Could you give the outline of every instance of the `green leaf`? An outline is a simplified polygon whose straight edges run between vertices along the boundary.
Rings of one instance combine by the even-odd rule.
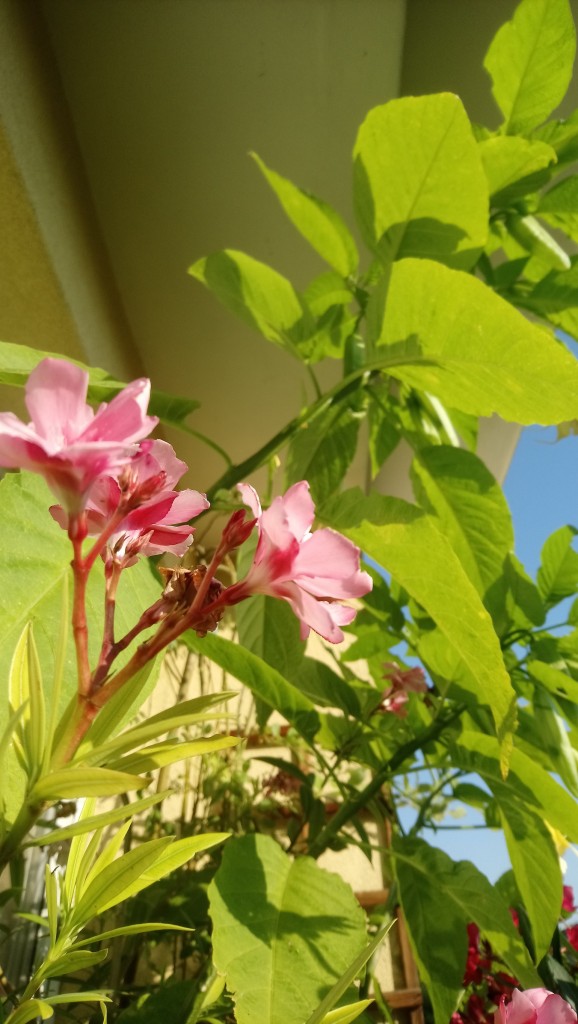
[[[292,681],[300,671],[305,655],[305,646],[300,637],[299,623],[288,603],[265,595],[256,595],[236,606],[237,629],[240,644]]]
[[[490,45],[484,64],[492,79],[492,93],[505,119],[505,128],[509,133],[524,132],[542,123],[563,99],[571,79],[575,50],[575,30],[569,0],[522,0],[515,10],[513,18],[501,27]]]
[[[322,870],[307,856],[293,862],[270,837],[257,835],[233,840],[225,848],[222,864],[209,888],[210,911],[213,922],[214,961],[219,972],[226,975],[228,987],[235,995],[237,1024],[302,1024],[349,966],[352,960],[366,944],[364,916],[349,887],[337,876]]]
[[[75,950],[95,942],[103,942],[121,936],[137,934],[146,934],[150,931],[165,930],[183,932],[189,932],[193,929],[180,925],[158,922],[147,922],[124,926],[98,933],[88,938],[75,942],[69,949]]]
[[[79,1002],[103,1002],[108,1003],[112,1002],[111,998],[101,991],[83,991],[81,992],[72,992],[46,997],[46,1001],[50,1006],[66,1004],[73,1004]]]
[[[375,1000],[371,999],[361,1000],[355,1003],[340,1007],[327,1013],[321,1020],[321,1024],[350,1024]]]
[[[61,354],[42,351],[19,344],[0,342],[0,383],[13,386],[24,387],[30,373],[40,361],[47,357],[59,359],[63,358]],[[182,429],[186,429],[185,422],[190,413],[198,408],[200,403],[194,399],[179,397],[152,390],[149,405],[149,413],[159,416],[163,423]],[[104,370],[89,366],[67,357],[67,361],[79,366],[89,374],[88,400],[94,403],[109,402],[125,387],[125,383],[115,380]]]
[[[460,561],[471,582],[482,597],[493,583],[501,576],[504,560],[515,542],[508,505],[499,486],[482,461],[471,452],[448,446],[433,446],[421,450],[414,460],[412,472],[416,497],[425,510],[437,516],[441,529]]]
[[[477,146],[466,114],[459,98],[451,93],[429,96],[397,99],[370,111],[360,128],[354,149],[355,208],[364,240],[387,263],[407,256],[426,257],[467,269],[474,263],[487,238],[488,190]]]
[[[9,1016],[7,1024],[27,1024],[31,1021],[36,1021],[39,1017],[43,1020],[50,1020],[53,1016],[53,1011],[51,1006],[46,1001],[37,999],[29,999],[20,1004]]]
[[[578,112],[574,111],[568,118],[560,121],[550,121],[532,133],[532,138],[544,142],[549,145],[555,150],[558,160],[558,170],[573,162],[578,158]]]
[[[203,710],[220,704],[231,698],[235,694],[219,692],[198,697],[171,707],[125,731],[112,740],[93,748],[89,743],[82,744],[74,760],[85,763],[99,763],[110,758],[111,755],[117,755],[133,749],[148,740],[158,737],[164,733],[196,723],[214,721],[222,717],[226,720],[227,716],[216,713],[207,713]]]
[[[562,884],[559,860],[551,835],[541,816],[519,800],[512,798],[507,786],[492,782],[492,790],[500,808],[503,829],[517,885],[531,925],[535,951],[534,959],[537,964],[549,948],[559,916],[562,897]]]
[[[571,268],[562,272],[552,270],[539,280],[530,292],[520,293],[517,290],[514,294],[516,302],[574,336],[578,336],[578,262],[574,259]]]
[[[65,954],[55,960],[47,960],[41,967],[39,972],[43,979],[57,977],[86,969],[102,962],[107,958],[108,950],[100,950],[98,951],[77,951]]]
[[[447,405],[466,412],[488,416],[496,411],[502,418],[525,424],[540,423],[545,425],[575,418],[578,387],[578,363],[564,346],[543,329],[529,322],[514,308],[474,277],[426,260],[404,260],[392,268],[387,307],[378,343],[388,347],[392,357],[399,358],[399,365],[390,367],[389,372],[409,384],[437,395]]]
[[[515,213],[507,215],[505,223],[508,231],[520,246],[534,258],[532,262],[537,262],[540,276],[546,271],[551,270],[567,271],[571,265],[570,259],[567,253],[550,233],[543,226],[537,218],[531,215],[522,216]],[[529,261],[525,268],[525,275],[530,278]]]
[[[530,677],[538,682],[544,687],[556,698],[561,698],[578,704],[578,681],[574,680],[568,673],[537,659],[532,658],[525,664]]]
[[[44,761],[46,717],[42,676],[31,623],[27,623],[17,643],[10,667],[8,689],[11,709],[14,713],[23,708],[21,729],[15,730],[14,741],[24,754],[28,776],[33,780],[39,772]]]
[[[483,874],[469,861],[454,862],[448,855],[418,839],[395,839],[393,847],[395,870],[400,890],[400,900],[417,964],[432,1000],[436,1024],[446,1024],[456,1008],[461,993],[467,950],[467,923],[475,922],[498,956],[502,958],[524,988],[540,985],[540,978],[532,967],[525,948],[511,920],[508,908]]]
[[[546,540],[541,553],[541,564],[537,574],[537,580],[538,588],[543,599],[548,607],[555,605],[565,598],[574,595],[578,589],[578,554],[571,546],[577,532],[574,527],[567,525],[557,530]]]
[[[511,756],[507,784],[509,791],[520,803],[536,809],[545,820],[573,842],[578,841],[578,820],[575,801],[537,762],[514,747]],[[454,766],[479,774],[492,787],[503,784],[498,761],[499,748],[495,738],[477,732],[464,730],[450,748]]]
[[[343,1007],[331,1012],[325,1016],[326,1012],[347,990],[378,948],[391,929],[395,922],[391,922],[381,927],[362,952],[358,955],[307,1021],[306,1024],[327,1024],[328,1020],[341,1020],[341,1018],[332,1016],[332,1012],[338,1014],[349,1007]]]
[[[330,404],[324,412],[294,434],[289,444],[285,474],[285,488],[303,479],[308,480],[314,500],[318,502],[327,498],[339,487],[355,455],[361,417],[344,401]]]
[[[165,799],[171,794],[172,790],[167,790],[121,806],[112,810],[81,819],[71,825],[60,827],[43,835],[28,841],[27,846],[43,846],[58,842],[99,829],[101,829],[140,813]]]
[[[41,479],[30,474],[10,473],[0,483],[0,592],[3,596],[0,608],[0,679],[7,681],[12,653],[26,624],[32,621],[39,660],[44,670],[44,696],[50,717],[52,709],[52,692],[53,666],[60,658],[62,580],[70,573],[71,547],[65,532],[52,519],[47,509],[55,501]],[[147,563],[142,562],[123,573],[117,599],[117,630],[120,637],[132,627],[144,609],[159,597],[160,588]],[[96,664],[102,639],[104,582],[102,566],[98,563],[91,574],[87,596],[87,615],[90,623],[89,650],[92,664]],[[10,749],[6,757],[3,779],[8,818],[13,821],[24,795],[24,774]],[[67,646],[58,712],[63,713],[77,690],[76,662],[71,636]],[[0,735],[4,730],[9,712],[6,689],[0,704]],[[152,673],[147,685],[150,691],[157,677]],[[122,726],[123,719],[119,716],[114,723],[116,730]],[[125,709],[125,716],[135,712],[130,706]]]
[[[189,269],[189,273],[208,287],[226,307],[269,340],[295,354],[301,343],[310,337],[314,328],[313,320],[289,281],[267,265],[241,252],[230,250],[224,250],[199,260]]]
[[[545,143],[537,140],[530,140],[517,136],[498,136],[480,141],[479,145],[482,162],[487,177],[492,205],[497,206],[506,205],[537,190],[550,178],[552,166],[558,162],[555,150]]]
[[[277,671],[251,652],[224,638],[210,634],[201,639],[190,631],[182,636],[188,647],[196,653],[207,656],[228,673],[246,685],[255,695],[281,714],[308,742],[312,741],[319,727],[319,717],[311,701]]]
[[[58,927],[58,891],[56,878],[52,873],[48,864],[45,864],[45,898],[47,910],[51,945],[55,946]]]
[[[337,212],[328,204],[309,193],[299,188],[273,170],[269,169],[256,153],[251,153],[252,156],[278,198],[287,215],[297,229],[302,234],[325,261],[344,277],[356,272],[359,259],[355,243],[347,227]]]
[[[30,795],[30,803],[60,799],[99,796],[110,796],[145,788],[149,781],[135,775],[103,768],[74,768],[68,767],[61,770],[52,772],[38,780]]]
[[[233,736],[214,736],[186,742],[180,741],[163,741],[157,744],[150,745],[112,762],[116,769],[131,772],[151,772],[158,768],[173,764],[179,761],[200,756],[219,750],[230,748],[238,744],[240,738]]]
[[[166,847],[173,843],[172,837],[164,837],[159,839],[148,841],[124,854],[117,860],[105,867],[99,876],[92,881],[74,908],[66,926],[71,931],[84,926],[87,922],[141,889],[148,884],[143,878],[145,871],[151,867]]]
[[[433,619],[446,639],[448,646],[466,666],[471,677],[471,693],[475,701],[491,706],[498,734],[505,741],[511,730],[515,696],[505,669],[497,637],[493,630],[489,616],[446,539],[438,529],[434,519],[406,502],[373,494],[366,499],[358,490],[346,492],[317,511],[320,518],[349,537],[392,576]]]

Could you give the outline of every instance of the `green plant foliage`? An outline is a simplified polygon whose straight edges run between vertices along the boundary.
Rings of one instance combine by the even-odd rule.
[[[466,269],[475,262],[485,243],[487,235],[487,189],[479,154],[468,119],[459,98],[449,93],[434,96],[403,98],[371,110],[359,130],[354,150],[354,179],[356,215],[366,244],[377,251],[384,264],[405,257],[427,257]]]
[[[0,518],[0,588],[4,597],[0,627],[0,677],[8,681],[12,657],[23,630],[32,621],[39,663],[44,667],[44,699],[51,712],[51,686],[54,665],[59,659],[58,651],[61,628],[61,588],[70,571],[70,546],[65,533],[49,516],[48,507],[53,500],[43,482],[29,473],[7,474],[0,484],[1,503]],[[117,627],[120,635],[127,631],[139,617],[143,607],[157,599],[160,588],[147,563],[140,563],[129,570],[121,582],[117,604]],[[88,592],[87,605],[92,627],[89,642],[93,662],[97,658],[102,627],[102,570],[95,566]],[[22,800],[25,786],[25,775],[9,750],[5,763],[7,785],[4,790],[7,817],[11,821]],[[62,684],[58,702],[58,712],[62,713],[76,690],[76,667],[71,638],[69,638],[63,670]],[[6,726],[9,703],[0,701],[0,733]],[[153,672],[148,681],[148,692],[157,678]],[[116,728],[121,724],[117,717]]]
[[[467,666],[468,675],[459,681],[470,691],[472,699],[491,706],[498,734],[506,744],[514,723],[513,694],[489,616],[446,539],[436,525],[436,521],[405,502],[375,495],[365,498],[357,491],[349,491],[320,511],[323,520],[348,536],[393,577],[423,608],[438,626],[450,650]]]
[[[248,836],[229,842],[222,863],[209,890],[211,914],[215,927],[214,957],[217,969],[226,975],[228,985],[235,995],[237,1024],[302,1024],[366,943],[364,916],[348,886],[337,876],[322,870],[309,857],[291,861],[273,840],[265,836]]]
[[[505,559],[513,546],[514,538],[510,514],[504,495],[484,463],[473,454],[462,449],[448,446],[432,446],[419,452],[414,460],[412,470],[416,498],[425,510],[437,516],[442,531],[451,544],[469,578],[482,598],[501,575]]]
[[[354,239],[340,216],[325,202],[295,186],[287,179],[268,168],[256,154],[252,154],[258,166],[278,198],[285,212],[295,226],[319,254],[340,276],[345,277],[356,272],[359,259]]]
[[[419,839],[397,839],[393,847],[395,871],[399,886],[401,903],[415,956],[432,1001],[436,1024],[446,1024],[456,1008],[462,985],[467,949],[467,924],[473,920],[524,988],[540,986],[540,979],[532,966],[522,941],[512,923],[508,908],[482,873],[467,861],[454,862],[448,855]]]
[[[387,306],[378,345],[387,345],[400,364],[389,372],[410,384],[431,392],[452,407],[477,415],[489,416],[496,412],[504,419],[522,423],[553,423],[574,417],[578,372],[577,362],[564,347],[542,329],[526,320],[507,303],[472,276],[427,260],[403,260],[392,269]]]
[[[504,129],[510,133],[527,131],[541,124],[563,99],[571,79],[576,44],[574,24],[568,0],[524,0],[517,7],[512,20],[503,25],[496,35],[483,62],[492,77],[492,91],[505,120]]]

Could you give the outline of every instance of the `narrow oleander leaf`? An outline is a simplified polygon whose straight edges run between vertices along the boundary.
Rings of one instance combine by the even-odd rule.
[[[181,703],[176,707],[171,707],[122,733],[114,739],[93,748],[89,742],[81,745],[73,762],[92,764],[103,763],[113,755],[121,754],[165,733],[197,723],[213,722],[219,719],[226,721],[228,716],[221,712],[208,712],[203,710],[223,703],[233,697],[233,693],[215,693]]]
[[[96,990],[94,991],[82,991],[72,992],[46,997],[45,1000],[51,1006],[66,1004],[73,1004],[79,1002],[103,1002],[108,1003],[113,1002],[111,998],[101,991]]]
[[[44,762],[42,768],[44,774],[48,771],[57,727],[60,698],[64,679],[69,629],[69,575],[65,574],[62,581],[61,615],[54,656],[54,666],[53,681],[48,719]]]
[[[578,819],[575,800],[537,761],[515,747],[511,754],[507,785],[513,796],[520,802],[534,809],[553,827],[557,829],[572,842],[578,842]],[[475,731],[463,730],[456,741],[451,743],[451,757],[455,766],[479,775],[491,787],[504,784],[499,765],[499,746],[494,738]]]
[[[88,889],[92,882],[99,874],[102,871],[116,859],[123,845],[126,836],[132,824],[132,818],[121,825],[101,848],[99,853],[94,859],[93,863],[83,878],[81,887],[77,888],[77,893],[79,897]]]
[[[54,947],[58,930],[58,918],[59,914],[58,907],[58,890],[57,881],[48,864],[45,865],[45,899],[48,917],[48,922],[51,944]]]
[[[441,445],[422,449],[413,460],[412,473],[416,498],[425,510],[434,514],[473,585],[483,598],[489,588],[501,575],[505,559],[514,544],[513,529],[508,505],[499,486],[483,462],[475,455],[462,449]]]
[[[534,959],[537,964],[548,951],[559,918],[562,899],[562,881],[559,858],[550,832],[539,813],[512,795],[507,786],[493,782],[492,789],[501,813],[502,825],[510,859],[521,898],[530,922],[534,944]]]
[[[194,930],[184,926],[166,923],[152,922],[148,922],[140,924],[127,925],[98,933],[88,938],[75,942],[70,946],[70,950],[75,950],[91,944],[95,942],[103,942],[121,936],[137,934],[146,934],[150,931],[166,930],[170,931],[189,932]]]
[[[403,912],[420,975],[431,997],[436,1024],[446,1024],[455,1010],[461,993],[467,952],[467,925],[472,921],[476,923],[496,954],[502,959],[524,988],[540,986],[540,979],[533,967],[521,938],[514,927],[507,906],[485,876],[469,861],[454,862],[446,853],[431,846],[418,838],[395,839],[393,847],[395,869]]]
[[[189,269],[189,273],[209,288],[223,304],[266,338],[296,355],[301,344],[310,338],[314,330],[314,320],[288,279],[265,264],[241,252],[233,250],[224,250],[199,260]]]
[[[314,704],[276,670],[256,655],[242,647],[222,637],[210,634],[201,639],[190,631],[183,635],[183,640],[190,649],[209,658],[233,677],[246,685],[254,695],[283,716],[308,742],[312,741],[319,727],[320,722]]]
[[[375,1001],[372,999],[365,999],[352,1004],[340,1007],[327,1013],[321,1020],[321,1024],[350,1024],[369,1006]]]
[[[91,832],[95,829],[101,829],[110,825],[134,816],[161,802],[171,795],[172,790],[167,790],[102,813],[81,819],[73,824],[56,829],[29,841],[27,845],[32,846],[43,846],[61,842],[65,840]]]
[[[158,658],[146,665],[129,680],[108,702],[98,715],[87,734],[82,749],[98,747],[118,731],[120,721],[124,723],[132,716],[131,711],[141,707],[158,673]]]
[[[255,835],[232,840],[226,846],[221,865],[209,888],[210,910],[213,926],[214,963],[218,971],[226,976],[228,989],[234,994],[237,1024],[303,1024],[348,970],[352,962],[367,947],[364,915],[348,885],[336,875],[321,869],[311,858],[303,857],[293,860],[269,836]]]
[[[511,20],[502,25],[492,42],[484,61],[484,65],[492,77],[492,89],[494,97],[505,119],[505,128],[509,133],[525,132],[541,124],[563,99],[571,79],[576,45],[574,22],[568,0],[523,0],[517,7]]]
[[[460,679],[460,684],[468,690],[470,698],[491,707],[498,735],[502,738],[505,769],[514,721],[515,697],[489,614],[434,517],[403,501],[375,494],[365,497],[357,489],[344,493],[318,510],[318,518],[346,535],[380,566],[387,570],[436,623],[454,657],[465,665],[467,671]]]
[[[354,150],[354,179],[356,215],[365,241],[385,263],[405,257],[427,257],[467,269],[474,263],[487,238],[488,191],[478,147],[462,104],[457,95],[445,94],[397,99],[370,111],[359,130]]]
[[[104,768],[69,768],[54,772],[40,779],[35,785],[30,797],[31,801],[41,802],[64,798],[74,798],[96,796],[110,796],[145,788],[149,781],[136,775]]]
[[[238,744],[240,738],[233,736],[216,736],[185,742],[165,741],[155,745],[151,745],[112,762],[113,767],[118,771],[135,772],[148,772],[189,758],[201,756],[219,750],[230,748]]]
[[[82,830],[76,833],[72,838],[70,845],[64,878],[62,886],[63,907],[66,913],[72,902],[74,893],[85,863],[89,866],[91,862],[87,854],[90,844],[96,835],[100,834],[98,829]],[[77,825],[81,825],[92,818],[97,805],[96,798],[92,797],[83,801]]]
[[[49,978],[58,977],[86,969],[103,962],[107,958],[108,950],[90,951],[79,950],[65,954],[57,959],[52,961],[46,961],[41,967],[39,972],[44,980]]]
[[[356,958],[352,962],[342,976],[307,1021],[306,1024],[327,1024],[327,1020],[341,1020],[341,1018],[332,1018],[331,1013],[338,1013],[345,1008],[341,1008],[335,1011],[329,1009],[347,990],[379,947],[395,923],[394,920],[380,928],[376,934]],[[353,1005],[358,1006],[359,1003]]]
[[[165,848],[173,842],[171,836],[149,841],[133,849],[105,868],[99,877],[93,880],[76,904],[67,923],[69,930],[78,929],[83,926],[90,920],[146,886],[146,882],[142,880],[143,873],[153,865]]]
[[[9,1024],[27,1024],[32,1021],[43,1020],[49,1020],[53,1018],[53,1011],[51,1006],[46,1000],[34,999],[30,999],[21,1003],[10,1015],[9,1020]]]
[[[392,362],[388,372],[411,385],[434,394],[450,407],[477,415],[492,415],[495,411],[504,419],[524,424],[554,424],[575,418],[578,387],[578,362],[563,345],[544,329],[530,322],[508,303],[474,277],[432,261],[407,259],[399,262],[392,268],[386,310],[378,340],[380,355],[389,352]],[[393,366],[394,357],[400,361]]]
[[[344,222],[334,209],[325,202],[296,186],[290,181],[266,166],[257,154],[251,153],[254,160],[278,198],[287,215],[297,229],[307,240],[325,261],[344,277],[356,272],[359,260],[355,242]]]

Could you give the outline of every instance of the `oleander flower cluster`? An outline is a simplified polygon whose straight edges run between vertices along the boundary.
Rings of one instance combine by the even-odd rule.
[[[166,441],[149,439],[158,419],[148,414],[150,382],[145,379],[136,380],[95,411],[87,401],[88,375],[82,368],[63,360],[48,358],[39,363],[28,379],[24,398],[31,420],[26,424],[11,413],[0,414],[0,465],[6,468],[20,468],[40,474],[59,501],[49,511],[76,546],[76,567],[89,566],[99,554],[113,575],[137,562],[138,557],[169,553],[182,557],[191,543],[195,529],[190,522],[210,507],[205,494],[193,489],[175,489],[188,468]],[[287,601],[301,622],[301,634],[304,639],[312,629],[333,644],[343,639],[342,626],[351,622],[356,610],[348,601],[361,597],[371,589],[371,577],[360,569],[360,551],[349,540],[328,528],[311,532],[315,511],[307,483],[302,481],[274,500],[270,508],[263,512],[257,493],[249,484],[239,484],[240,499],[253,511],[249,520],[243,508],[234,513],[226,526],[208,577],[197,587],[192,577],[171,575],[163,601],[155,611],[156,620],[179,609],[184,624],[203,633],[217,624],[223,608],[255,594],[268,594]],[[248,537],[255,526],[259,536],[254,562],[243,580],[226,589],[211,578],[221,559]],[[88,535],[96,539],[90,555],[83,559],[79,547]],[[186,602],[195,606],[195,617],[190,614]]]

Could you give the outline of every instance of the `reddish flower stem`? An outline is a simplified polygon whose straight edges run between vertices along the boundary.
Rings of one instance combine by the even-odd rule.
[[[72,619],[73,632],[76,652],[78,683],[78,694],[88,694],[90,687],[90,668],[88,652],[88,628],[86,616],[86,591],[88,572],[85,562],[82,557],[82,546],[86,531],[85,515],[82,513],[71,521],[69,529],[69,536],[73,546],[74,557],[71,564],[73,572],[74,588]]]

